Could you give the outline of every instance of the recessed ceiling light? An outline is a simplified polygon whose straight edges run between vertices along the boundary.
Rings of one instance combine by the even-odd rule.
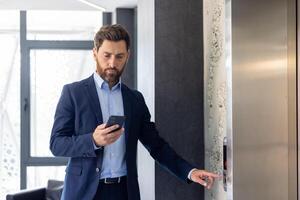
[[[100,11],[105,11],[106,9],[100,6],[90,2],[86,0],[77,0],[80,2],[90,6],[97,9],[102,10]]]

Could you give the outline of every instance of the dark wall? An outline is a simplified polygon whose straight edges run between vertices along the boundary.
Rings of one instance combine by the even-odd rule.
[[[155,1],[155,120],[161,136],[166,139],[175,150],[179,154],[191,163],[200,168],[204,168],[204,137],[203,78],[203,29],[202,22],[203,18],[202,1],[196,0],[164,0],[162,1]],[[180,181],[157,165],[155,166],[155,190],[156,200],[196,200],[204,199],[204,191],[201,186],[194,184],[190,185]]]
[[[103,15],[102,24],[105,25],[111,25],[112,23],[112,13],[110,12],[103,12],[102,17]]]
[[[122,75],[122,82],[123,82],[128,86],[133,89],[136,89],[137,85],[137,71],[136,73],[137,65],[136,44],[137,33],[136,16],[136,9],[134,8],[117,8],[116,11],[116,23],[120,24],[125,27],[128,32],[129,32],[131,41],[130,52],[130,57],[128,61],[127,65]]]

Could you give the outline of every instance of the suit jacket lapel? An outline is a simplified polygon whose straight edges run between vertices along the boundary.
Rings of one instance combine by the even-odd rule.
[[[89,99],[91,107],[92,107],[92,111],[93,111],[97,119],[98,123],[98,125],[103,123],[102,113],[96,88],[94,80],[93,75],[89,77],[87,82],[85,86],[88,99]]]
[[[124,114],[126,118],[125,119],[125,136],[126,146],[128,142],[128,138],[130,130],[131,117],[132,111],[132,99],[131,101],[130,96],[129,89],[123,83],[121,88],[122,92],[123,104],[124,110]]]

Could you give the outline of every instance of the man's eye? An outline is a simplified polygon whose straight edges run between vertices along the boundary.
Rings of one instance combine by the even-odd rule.
[[[116,56],[117,59],[123,59],[123,56]]]
[[[104,57],[109,58],[111,56],[109,55],[104,55]]]

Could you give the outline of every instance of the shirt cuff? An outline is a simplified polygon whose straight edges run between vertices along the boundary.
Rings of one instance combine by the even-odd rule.
[[[191,177],[191,173],[196,170],[198,169],[195,168],[191,170],[188,175],[188,179],[192,181]]]
[[[94,140],[93,142],[94,150],[97,150],[102,148],[102,146],[99,146],[99,147],[95,144]]]

